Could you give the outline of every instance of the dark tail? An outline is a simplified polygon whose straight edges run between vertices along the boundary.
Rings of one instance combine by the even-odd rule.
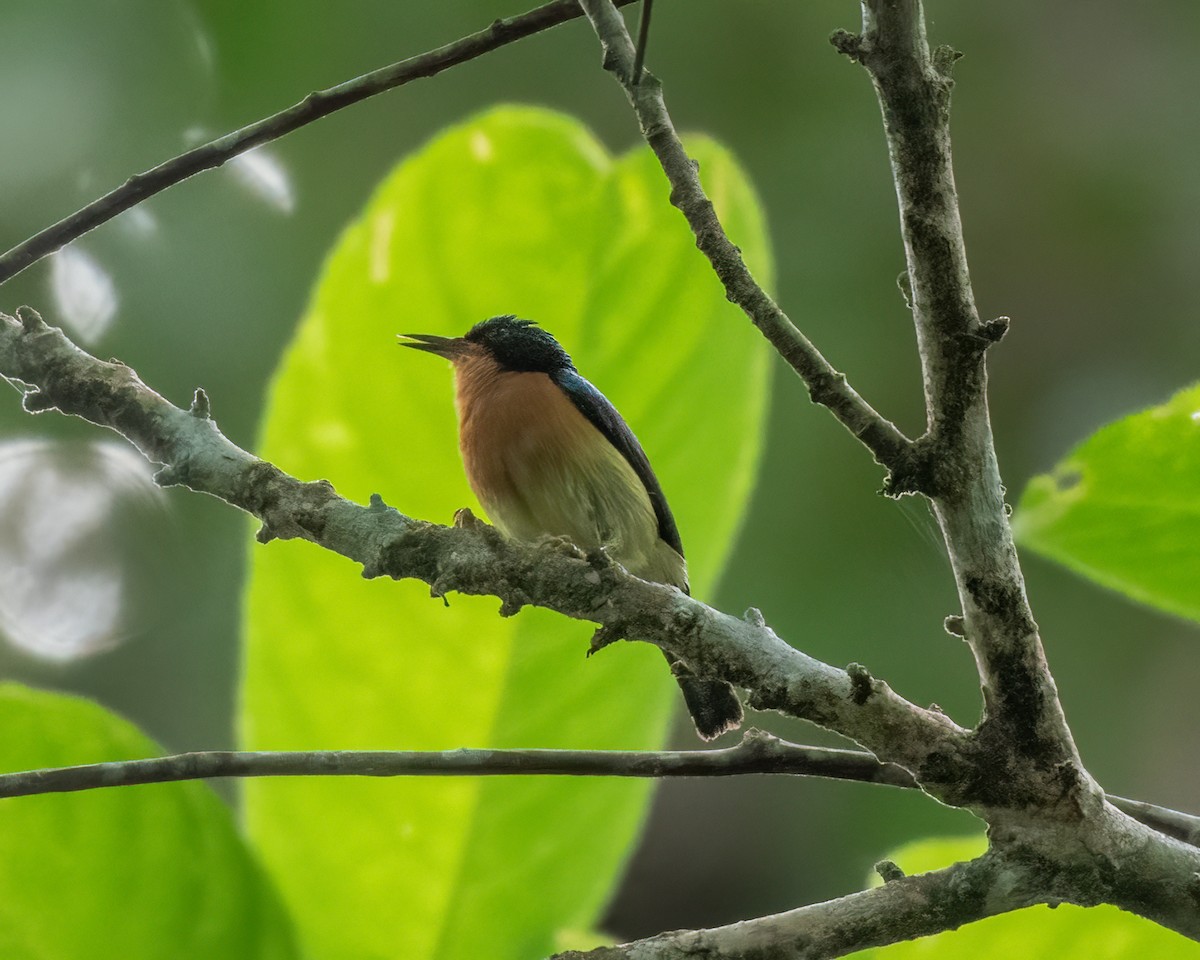
[[[683,664],[676,661],[664,651],[684,697],[687,709],[702,740],[711,740],[730,730],[736,729],[743,721],[743,709],[731,685],[723,681],[699,679]]]

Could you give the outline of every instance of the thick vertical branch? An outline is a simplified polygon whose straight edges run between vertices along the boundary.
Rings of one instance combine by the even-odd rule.
[[[920,465],[910,478],[914,490],[930,495],[949,551],[963,608],[966,637],[975,655],[984,689],[985,717],[979,736],[984,746],[1051,776],[1063,761],[1078,769],[1078,759],[1045,658],[1027,598],[1007,516],[987,406],[985,350],[1005,334],[1007,319],[981,322],[974,302],[953,175],[949,123],[952,66],[958,55],[946,47],[929,52],[920,0],[865,0],[863,36],[835,33],[834,45],[869,70],[880,102],[896,189],[926,395],[928,430],[920,440]]]

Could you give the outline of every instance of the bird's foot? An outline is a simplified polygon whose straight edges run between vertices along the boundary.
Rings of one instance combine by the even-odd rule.
[[[602,545],[586,551],[586,558],[590,566],[594,569],[599,570],[603,570],[614,565],[616,562],[610,551],[610,547],[606,545]]]
[[[573,559],[586,559],[587,555],[583,550],[567,537],[555,535],[546,535],[536,541],[536,545],[539,549],[563,555]]]

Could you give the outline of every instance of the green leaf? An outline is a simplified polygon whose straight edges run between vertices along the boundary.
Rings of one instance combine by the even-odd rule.
[[[1021,498],[1014,520],[1014,533],[1023,545],[1135,600],[1193,620],[1200,620],[1200,422],[1195,415],[1200,408],[1200,385],[1179,393],[1168,402],[1109,424],[1078,446],[1051,474],[1033,478]]]
[[[8,960],[106,960],[210,960],[215,957],[275,960],[297,957],[291,927],[277,896],[240,839],[229,812],[205,784],[172,783],[0,800],[0,956]],[[161,755],[161,749],[126,722],[91,702],[7,683],[0,685],[0,769],[13,771]]]
[[[459,506],[478,507],[465,482],[457,448],[451,372],[445,360],[395,348],[397,332],[459,335],[482,318],[511,312],[538,321],[558,337],[639,434],[670,499],[688,552],[694,593],[708,596],[727,557],[755,478],[766,406],[770,357],[764,342],[730,303],[669,198],[665,177],[645,148],[614,160],[576,120],[543,110],[503,107],[449,130],[398,166],[336,244],[273,386],[260,453],[295,475],[326,478],[361,503],[374,491],[409,515],[447,523]],[[537,609],[501,620],[496,599],[454,596],[447,610],[420,583],[363,582],[342,559],[300,542],[252,549],[241,731],[247,748],[659,747],[680,697],[658,650],[627,643],[585,660],[590,627]],[[259,781],[246,785],[247,823],[320,957],[505,958],[550,953],[558,930],[590,929],[599,917],[647,813],[650,785],[630,781],[558,778]],[[729,154],[707,139],[690,142],[729,231],[760,276],[771,270],[765,227],[751,188]]]
[[[1056,960],[1182,960],[1196,957],[1195,942],[1144,919],[1110,906],[1086,908],[1063,904],[1056,908],[1037,906],[981,920],[954,931],[848,955],[861,960],[1010,960],[1014,957],[1049,958]],[[887,856],[907,874],[926,872],[975,858],[986,850],[986,839],[981,836],[923,840],[903,846]],[[882,882],[872,874],[872,886]]]

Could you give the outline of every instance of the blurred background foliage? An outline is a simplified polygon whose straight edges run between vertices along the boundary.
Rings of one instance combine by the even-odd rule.
[[[991,406],[1010,500],[1101,423],[1164,399],[1196,379],[1195,258],[1200,242],[1199,120],[1194,109],[1200,8],[1174,0],[1131,7],[1104,0],[1079,11],[1021,0],[1006,5],[929,4],[931,41],[962,49],[954,101],[956,172],[980,312],[1013,317],[1011,334],[991,356]],[[222,429],[241,446],[252,446],[267,384],[332,241],[393,163],[444,126],[500,100],[545,105],[576,114],[616,153],[638,141],[623,95],[599,69],[595,37],[579,21],[319,122],[239,164],[196,178],[124,216],[6,286],[0,306],[37,305],[103,356],[119,356],[176,404],[204,385]],[[307,92],[461,36],[523,8],[495,0],[434,4],[122,0],[114,2],[7,0],[0,11],[0,125],[8,145],[0,171],[0,245],[8,246],[203,136],[224,132],[294,102]],[[867,77],[825,43],[831,29],[858,26],[854,3],[660,2],[648,66],[662,77],[677,126],[715,135],[737,154],[763,198],[775,247],[780,303],[864,395],[908,432],[919,432],[923,417],[912,326],[894,282],[904,263],[877,107]],[[104,558],[109,624],[66,616],[40,645],[23,614],[77,588],[47,575],[5,611],[4,676],[99,698],[173,750],[231,746],[246,521],[219,503],[174,489],[161,497],[86,424],[21,414],[15,396],[0,408],[0,487],[9,538],[19,542],[26,516],[76,533],[60,549]],[[790,642],[835,665],[859,660],[913,701],[938,703],[963,724],[975,721],[979,697],[969,652],[940,628],[957,607],[947,566],[924,507],[875,497],[882,476],[866,454],[780,368],[760,485],[723,582],[708,600],[732,612],[755,604]],[[920,835],[971,832],[975,821],[918,795],[848,784],[752,778],[663,784],[642,845],[609,915],[618,936],[730,921],[852,891],[881,852]],[[1087,765],[1110,791],[1195,810],[1200,786],[1189,730],[1198,725],[1196,628],[1134,605],[1027,554],[1028,587],[1064,703]],[[17,458],[36,458],[60,482],[103,479],[85,526],[57,499],[35,514],[50,482],[15,482]],[[760,716],[753,721],[794,739],[836,742],[801,723]],[[420,317],[396,317],[396,329],[421,329]],[[681,717],[677,743],[696,745]]]

